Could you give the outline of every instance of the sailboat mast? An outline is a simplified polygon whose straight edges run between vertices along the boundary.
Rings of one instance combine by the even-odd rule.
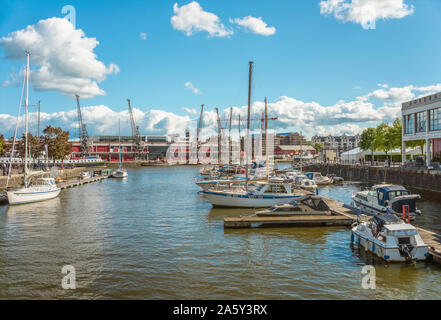
[[[122,164],[121,147],[120,130],[120,119],[118,119],[118,131],[119,141],[118,139],[119,143],[119,168],[122,168]]]
[[[265,97],[265,145],[266,165],[266,169],[267,179],[269,179],[269,167],[268,144],[268,123],[267,104],[267,97]]]
[[[26,182],[28,167],[28,106],[29,100],[28,102],[29,94],[29,63],[30,53],[26,52],[26,86],[25,107],[25,161],[24,174],[25,184]]]
[[[230,166],[232,162],[232,142],[231,138],[232,122],[232,106],[230,109],[229,130],[229,162]]]
[[[248,141],[250,137],[250,128],[251,108],[251,93],[252,77],[252,73],[253,63],[251,60],[249,63],[249,77],[248,96],[248,109],[247,128],[247,133],[246,137]],[[246,153],[246,190],[248,190],[248,186],[249,174],[248,172],[249,168],[249,163],[248,165],[249,159],[249,155],[247,151]]]
[[[242,157],[241,151],[242,153],[241,135],[241,122],[240,113],[238,116],[238,125],[239,141],[239,166],[243,165],[242,164],[241,155]]]

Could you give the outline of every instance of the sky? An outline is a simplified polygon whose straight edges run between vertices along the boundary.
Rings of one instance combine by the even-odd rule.
[[[356,134],[383,121],[392,122],[400,113],[401,102],[440,91],[441,43],[438,38],[441,28],[441,2],[436,0],[312,0],[304,1],[268,0],[129,1],[88,0],[84,1],[14,1],[0,0],[0,132],[9,138],[13,133],[19,108],[27,49],[31,55],[30,111],[35,113],[37,101],[41,101],[41,126],[49,124],[63,127],[75,137],[77,122],[75,94],[79,95],[84,120],[90,135],[116,135],[119,118],[123,135],[131,133],[126,98],[130,98],[141,134],[156,135],[182,133],[187,128],[195,128],[201,104],[205,104],[204,127],[212,131],[216,125],[215,107],[219,108],[222,119],[228,119],[229,108],[233,107],[233,128],[237,126],[237,115],[246,116],[249,60],[254,62],[252,85],[252,111],[256,118],[262,114],[266,95],[270,116],[279,118],[268,125],[278,132],[301,132],[308,137],[317,134]],[[36,131],[35,114],[31,114],[31,127]],[[259,121],[253,121],[253,128],[259,128]]]

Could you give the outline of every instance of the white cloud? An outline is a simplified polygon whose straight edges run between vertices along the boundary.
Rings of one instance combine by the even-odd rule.
[[[5,80],[2,84],[1,86],[4,87],[9,87],[11,85],[11,81],[9,80]]]
[[[365,29],[375,29],[376,21],[380,19],[400,19],[414,13],[414,7],[413,5],[409,7],[403,0],[323,0],[319,3],[320,9],[320,13],[326,15],[333,14],[336,19],[346,22],[348,21],[360,24]]]
[[[196,115],[197,113],[196,109],[192,108],[192,109],[185,107],[181,108],[187,113],[190,115]]]
[[[388,88],[389,87],[388,84],[386,84],[378,83],[377,86],[384,88]]]
[[[412,99],[415,95],[412,91],[415,88],[412,86],[407,86],[403,87],[395,88],[390,88],[386,90],[384,89],[379,89],[367,94],[367,95],[363,97],[371,98],[374,98],[384,100],[388,100],[403,101]]]
[[[142,40],[146,40],[147,38],[147,33],[143,32],[140,33],[140,37]]]
[[[227,37],[233,34],[233,31],[225,27],[220,21],[218,16],[212,13],[203,10],[199,3],[195,1],[180,7],[179,8],[176,2],[173,7],[174,15],[171,19],[171,24],[175,30],[183,31],[188,36],[201,31],[205,31],[209,33],[210,36],[219,37]]]
[[[261,17],[257,18],[252,16],[246,16],[248,17],[240,18],[230,19],[230,22],[233,23],[237,24],[253,32],[254,33],[267,36],[276,34],[276,28],[274,27],[268,27],[266,23],[263,21]]]
[[[191,90],[194,94],[201,94],[201,91],[197,88],[190,82],[186,81],[188,82],[185,82],[185,87],[186,87]]]
[[[44,91],[49,90],[54,90],[66,95],[78,94],[85,99],[106,93],[97,85],[110,74],[115,74],[119,72],[119,67],[111,62],[108,67],[102,62],[98,60],[94,50],[99,43],[95,38],[88,38],[81,29],[75,29],[67,19],[53,17],[45,20],[40,20],[36,25],[30,25],[23,29],[11,33],[4,37],[0,38],[0,46],[4,49],[7,59],[16,60],[23,60],[25,51],[31,51],[31,82],[36,90]]]
[[[268,103],[269,117],[278,117],[277,121],[271,121],[269,127],[277,131],[300,131],[309,138],[315,134],[351,134],[358,133],[368,126],[375,126],[382,121],[391,122],[400,115],[402,102],[409,100],[410,95],[415,96],[416,93],[441,88],[441,84],[418,87],[411,85],[400,88],[381,89],[373,91],[349,101],[340,100],[330,105],[323,105],[316,102],[306,102],[290,97],[282,96],[275,100]],[[161,135],[177,133],[183,134],[186,128],[196,128],[198,114],[197,109],[183,108],[187,115],[180,115],[155,108],[145,112],[134,107],[134,115],[136,124],[140,126],[141,134],[156,134]],[[121,120],[122,134],[130,134],[130,124],[128,110],[117,112],[106,106],[101,105],[97,106],[86,106],[82,108],[83,117],[90,135],[102,134],[107,135],[115,135],[119,117]],[[52,114],[42,113],[41,118],[43,127],[49,123],[54,126],[60,126],[66,130],[70,130],[71,136],[75,136],[77,124],[77,115],[76,110],[73,106],[70,111],[57,112]],[[203,135],[215,134],[217,128],[216,113],[213,106],[205,108],[204,114]],[[0,114],[0,127],[7,138],[12,135],[15,123],[15,117],[7,114]],[[241,106],[232,106],[234,119],[233,124],[233,134],[237,134],[237,120],[239,113],[243,121],[247,116],[247,105]],[[264,110],[264,101],[255,101],[252,106],[252,111],[254,118],[260,116]],[[229,119],[229,107],[221,110],[220,119]],[[30,118],[32,130],[36,128],[36,115],[32,114]],[[260,131],[260,121],[252,121],[254,130]],[[242,133],[245,128],[242,123]],[[75,105],[73,100],[71,105]]]

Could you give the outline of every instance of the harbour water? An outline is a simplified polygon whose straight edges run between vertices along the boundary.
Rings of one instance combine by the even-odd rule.
[[[200,168],[183,166],[129,169],[129,177],[123,180],[111,179],[63,191],[58,198],[44,202],[12,207],[0,206],[0,299],[99,298],[122,299],[441,299],[441,266],[432,263],[402,264],[383,264],[349,247],[349,228],[274,228],[223,230],[223,218],[244,215],[254,211],[247,209],[214,209],[198,192],[198,187],[192,182]],[[422,194],[423,200],[418,203],[424,215],[417,218],[416,225],[441,233],[441,202],[439,194]],[[319,193],[349,203],[351,194],[360,188],[361,184],[349,182],[341,186],[322,187]],[[62,267],[70,264],[76,269],[76,290],[66,290],[61,288]],[[374,263],[376,272],[376,289],[362,289],[362,266]]]

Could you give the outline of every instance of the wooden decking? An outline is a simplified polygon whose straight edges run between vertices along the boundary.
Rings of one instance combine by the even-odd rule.
[[[100,181],[101,181],[108,178],[108,176],[97,176],[95,177],[83,179],[78,178],[60,182],[58,185],[61,189],[65,189],[74,187],[89,183]]]
[[[303,215],[297,216],[270,217],[266,216],[262,217],[255,216],[232,218],[224,218],[224,228],[247,228],[255,226],[281,225],[288,226],[286,225],[295,226],[347,226],[352,224],[354,220],[341,215],[325,215],[321,216]]]
[[[243,228],[258,227],[267,225],[288,226],[294,227],[299,226],[349,226],[357,220],[357,215],[353,208],[346,206],[341,202],[331,199],[322,196],[330,208],[333,215],[323,216],[313,216],[309,215],[284,217],[266,217],[250,216],[231,218],[224,218],[224,228]],[[416,227],[423,241],[430,247],[428,253],[432,256],[434,262],[441,264],[441,235],[419,227]],[[358,220],[365,221],[371,217],[361,214],[358,216]]]

